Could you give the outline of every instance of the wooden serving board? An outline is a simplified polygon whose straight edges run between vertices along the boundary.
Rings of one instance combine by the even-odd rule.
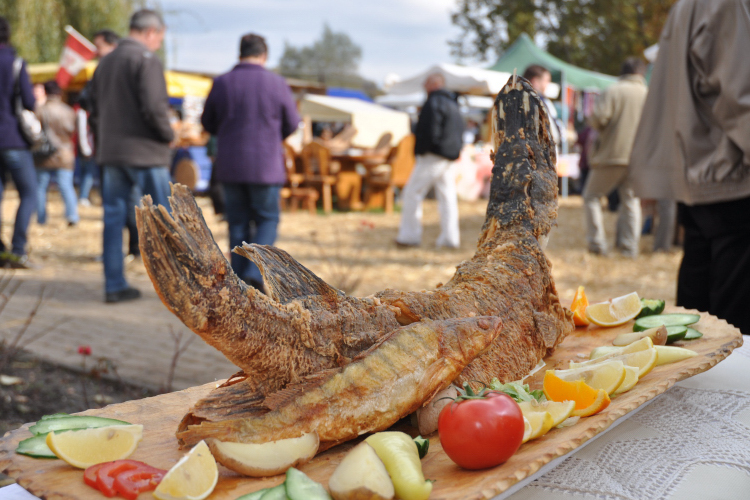
[[[676,363],[657,367],[647,375],[630,391],[614,398],[608,408],[596,415],[582,419],[574,426],[553,430],[541,438],[522,445],[518,452],[505,464],[491,469],[476,471],[463,470],[454,464],[442,450],[437,432],[430,437],[430,451],[422,461],[425,477],[436,480],[430,499],[438,500],[467,499],[488,499],[504,491],[517,482],[531,475],[553,459],[565,455],[607,428],[618,419],[665,391],[679,381],[709,369],[743,343],[739,330],[713,316],[703,313],[696,328],[704,334],[701,339],[679,343],[699,353],[696,357]],[[212,388],[213,383],[186,390],[84,412],[84,414],[110,417],[144,425],[143,439],[132,458],[167,470],[185,453],[178,449],[174,433],[181,418],[195,401],[205,396]],[[75,469],[60,460],[33,459],[13,452],[19,441],[31,436],[28,424],[6,434],[0,442],[0,469],[33,494],[46,499],[89,499],[105,497],[83,483],[81,470]],[[548,368],[565,368],[570,360],[580,360],[595,347],[609,345],[617,334],[633,330],[631,323],[615,328],[579,328],[563,342],[552,356],[545,360]],[[220,466],[220,478],[210,500],[233,500],[243,494],[281,483],[284,476],[256,479],[240,476]],[[355,443],[350,442],[326,451],[301,468],[309,476],[325,485],[336,466]],[[532,388],[540,388],[544,370],[540,370],[530,381]],[[668,312],[696,312],[672,307]],[[146,492],[141,498],[153,498]]]

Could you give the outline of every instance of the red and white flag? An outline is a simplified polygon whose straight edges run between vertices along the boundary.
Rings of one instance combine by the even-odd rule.
[[[70,26],[66,26],[65,30],[68,34],[60,59],[60,67],[56,76],[56,80],[59,86],[63,89],[67,88],[72,79],[85,68],[87,62],[93,58],[96,54],[96,47],[82,35]]]

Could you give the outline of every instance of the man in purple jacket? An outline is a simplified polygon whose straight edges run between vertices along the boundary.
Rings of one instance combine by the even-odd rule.
[[[229,72],[216,78],[205,104],[201,122],[205,130],[217,136],[217,151],[215,163],[217,180],[223,184],[226,198],[226,217],[229,227],[230,247],[240,246],[243,242],[271,245],[275,242],[280,214],[280,190],[286,179],[282,141],[296,130],[300,121],[291,91],[282,77],[264,68],[267,58],[267,47],[263,37],[247,33],[240,41],[240,62]],[[236,274],[258,290],[263,290],[263,283],[259,268],[243,257],[232,253],[231,264]]]

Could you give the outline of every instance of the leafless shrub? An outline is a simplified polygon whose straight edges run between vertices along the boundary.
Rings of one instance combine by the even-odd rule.
[[[332,244],[321,243],[316,230],[310,233],[311,241],[318,251],[325,265],[326,282],[333,287],[342,291],[347,294],[352,294],[362,282],[362,269],[364,265],[360,257],[364,249],[361,245],[352,248],[343,244],[340,227],[332,227],[334,240]],[[362,219],[358,231],[370,230],[374,228],[374,223]],[[344,250],[347,255],[343,254]]]
[[[172,392],[173,388],[172,387],[174,375],[179,358],[187,349],[191,343],[195,340],[195,336],[190,336],[190,338],[183,342],[184,331],[176,333],[170,324],[169,331],[174,343],[173,353],[166,381],[162,388],[162,392]]]
[[[0,372],[2,372],[21,350],[25,349],[29,345],[47,334],[51,331],[68,321],[70,318],[66,317],[50,326],[37,332],[33,335],[25,337],[45,298],[44,296],[46,287],[43,284],[40,288],[37,300],[34,306],[14,336],[8,341],[4,340],[0,341],[0,346],[2,353],[0,356]],[[21,281],[14,281],[14,273],[6,271],[0,275],[0,315],[3,311],[7,304],[21,285]]]

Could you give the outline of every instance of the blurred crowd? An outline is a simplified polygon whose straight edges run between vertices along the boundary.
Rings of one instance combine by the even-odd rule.
[[[31,86],[25,63],[10,46],[10,25],[0,17],[0,182],[11,178],[21,197],[10,246],[0,240],[0,265],[28,268],[27,227],[35,212],[38,224],[46,224],[47,190],[56,183],[65,205],[65,219],[72,228],[79,222],[78,206],[90,204],[90,191],[98,179],[104,211],[103,252],[106,303],[137,299],[141,293],[127,283],[124,270],[123,233],[127,228],[129,256],[139,255],[134,209],[143,195],[150,195],[155,203],[169,207],[171,171],[181,139],[209,145],[213,162],[211,185],[217,209],[228,223],[230,247],[247,242],[274,245],[280,216],[280,193],[287,179],[283,141],[299,130],[301,121],[293,95],[284,78],[267,69],[268,48],[263,37],[251,33],[240,38],[238,65],[215,79],[202,111],[201,130],[179,130],[181,116],[169,104],[163,66],[156,54],[167,30],[160,13],[145,8],[132,14],[128,36],[121,39],[109,29],[96,33],[93,40],[100,63],[86,88],[66,104],[62,91],[54,81]],[[685,248],[678,281],[677,304],[711,312],[750,332],[750,321],[743,305],[750,297],[750,223],[750,74],[741,48],[750,46],[749,0],[682,0],[673,6],[659,44],[659,54],[646,81],[647,64],[637,56],[624,59],[618,81],[600,93],[570,148],[580,153],[580,193],[584,202],[587,251],[604,257],[612,252],[603,222],[602,200],[618,213],[614,234],[615,249],[626,257],[637,258],[642,233],[654,232],[654,251],[669,251],[676,242]],[[399,248],[422,245],[422,200],[434,192],[442,226],[436,246],[450,248],[460,247],[456,164],[464,145],[479,141],[488,124],[462,117],[456,95],[446,88],[444,75],[435,72],[423,82],[427,96],[414,127],[414,167],[400,194],[402,204],[401,223],[394,242]],[[522,72],[547,107],[557,155],[570,135],[545,93],[553,75],[547,68],[533,63]],[[241,279],[261,291],[265,288],[259,270],[246,259],[232,254],[231,265]],[[74,186],[75,165],[80,173],[78,194]],[[320,131],[322,142],[331,130]]]

